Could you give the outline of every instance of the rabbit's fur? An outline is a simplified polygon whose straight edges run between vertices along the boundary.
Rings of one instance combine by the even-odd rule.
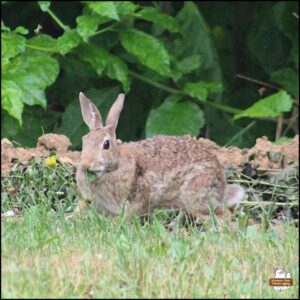
[[[217,215],[222,214],[224,207],[231,208],[239,204],[244,195],[243,189],[237,185],[226,185],[222,168],[216,157],[202,147],[200,143],[188,136],[177,137],[173,136],[157,136],[136,142],[126,143],[118,143],[115,134],[119,116],[123,107],[124,95],[120,94],[108,113],[105,127],[103,125],[100,113],[95,105],[80,92],[80,101],[83,118],[90,129],[89,133],[83,137],[83,144],[81,156],[76,175],[77,185],[80,192],[85,199],[95,203],[99,206],[104,214],[111,215],[119,215],[125,207],[130,213],[145,214],[156,208],[178,209],[187,212],[193,216],[207,216],[209,212],[209,203]],[[90,181],[86,175],[87,171],[96,173],[97,178]]]

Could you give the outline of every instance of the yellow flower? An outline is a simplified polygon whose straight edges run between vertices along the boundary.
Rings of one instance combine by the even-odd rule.
[[[49,167],[53,168],[55,167],[57,162],[56,160],[56,156],[51,156],[44,160],[44,164]]]

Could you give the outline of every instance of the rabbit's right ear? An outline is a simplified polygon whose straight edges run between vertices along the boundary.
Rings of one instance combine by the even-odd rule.
[[[110,109],[106,120],[106,126],[111,126],[111,127],[115,133],[115,131],[118,123],[119,116],[123,108],[124,101],[125,99],[125,95],[123,94],[119,94],[116,100]]]
[[[79,96],[81,110],[83,118],[84,121],[91,131],[92,130],[103,127],[102,126],[102,119],[99,111],[97,107],[81,92],[80,91]]]

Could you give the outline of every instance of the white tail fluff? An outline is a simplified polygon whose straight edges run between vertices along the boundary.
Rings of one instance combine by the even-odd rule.
[[[228,209],[233,209],[239,206],[240,203],[243,199],[245,195],[245,193],[244,189],[240,186],[236,184],[227,184],[225,188],[225,203]]]

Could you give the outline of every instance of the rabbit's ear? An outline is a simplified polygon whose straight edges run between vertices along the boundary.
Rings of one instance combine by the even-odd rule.
[[[106,121],[106,126],[111,126],[113,130],[114,131],[115,131],[117,126],[120,113],[122,110],[125,97],[125,95],[123,94],[119,94],[116,100],[112,106],[108,114]]]
[[[84,121],[89,128],[91,130],[95,129],[103,127],[102,126],[102,119],[99,111],[97,107],[81,92],[80,91],[79,96],[81,110],[83,118]]]

